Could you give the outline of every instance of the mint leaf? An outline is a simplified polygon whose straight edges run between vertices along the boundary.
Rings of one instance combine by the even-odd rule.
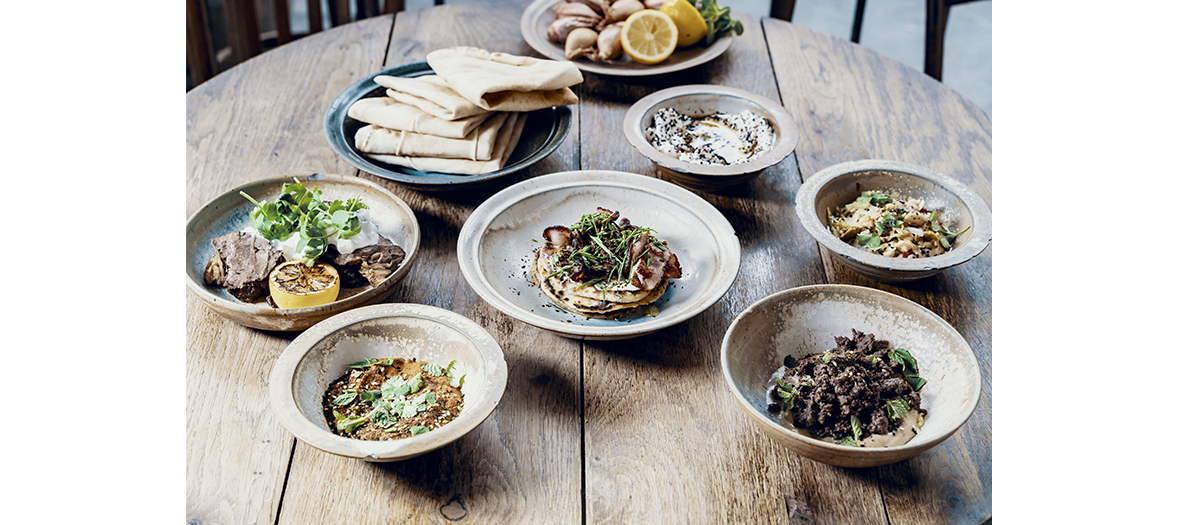
[[[799,393],[792,385],[783,383],[780,381],[779,385],[776,389],[776,393],[781,401],[783,410],[792,410],[794,407],[794,402]]]
[[[337,421],[336,424],[337,431],[348,433],[352,433],[360,426],[368,422],[368,416],[357,416],[347,417],[340,413],[333,410],[333,414]]]
[[[860,233],[862,234],[857,234],[856,240],[858,245],[876,251],[881,245],[881,241],[880,237],[877,233],[869,234]]]
[[[918,367],[915,359],[904,349],[898,348],[888,352],[887,355],[891,360],[902,365],[902,376],[916,392],[927,382],[923,378],[919,377]]]
[[[364,391],[359,393],[359,397],[361,401],[371,403],[381,398],[381,390],[374,390],[372,391]]]
[[[892,420],[896,421],[904,418],[910,409],[908,404],[904,399],[896,398],[886,401],[885,407],[886,415]]]
[[[373,423],[383,428],[387,428],[393,425],[396,421],[396,415],[392,413],[387,407],[382,406],[376,409],[371,415]]]
[[[428,374],[432,376],[439,377],[444,376],[445,372],[442,367],[436,364],[432,363],[427,363],[422,365],[422,369]]]
[[[899,225],[900,221],[891,213],[886,213],[882,215],[882,217],[876,224],[877,232],[879,236],[886,236],[891,230]]]
[[[784,359],[784,365],[788,368],[793,368],[798,365],[798,360],[792,356],[788,355]]]
[[[415,426],[410,429],[411,436],[415,436],[423,434],[429,432],[428,428],[424,426]]]
[[[853,434],[853,438],[858,441],[859,441],[863,432],[862,426],[860,421],[855,415],[851,415],[850,418]]]
[[[391,400],[407,395],[410,391],[411,385],[399,376],[394,376],[383,383],[381,387],[381,394],[384,399]]]
[[[423,383],[421,377],[421,373],[419,373],[405,383],[410,387],[408,393],[411,394],[418,392],[422,387]]]
[[[859,446],[855,438],[851,436],[847,436],[842,439],[837,441],[836,444],[839,445],[855,447]]]
[[[342,394],[337,397],[332,401],[332,405],[337,406],[343,406],[352,403],[352,401],[356,399],[358,394],[356,390],[352,389],[345,389]]]
[[[402,418],[410,418],[415,416],[418,412],[418,407],[414,402],[407,400],[398,400],[394,405],[395,409]]]
[[[447,375],[449,382],[452,387],[461,388],[464,383],[467,370],[466,364],[459,360],[452,360],[447,367]]]

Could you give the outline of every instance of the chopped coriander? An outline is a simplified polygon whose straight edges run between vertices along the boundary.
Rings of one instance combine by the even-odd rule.
[[[432,376],[439,377],[443,376],[445,372],[439,365],[432,363],[427,363],[422,366],[424,371],[428,374]]]

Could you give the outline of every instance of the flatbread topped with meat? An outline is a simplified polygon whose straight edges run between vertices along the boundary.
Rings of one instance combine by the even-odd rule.
[[[669,279],[681,277],[681,267],[666,242],[657,238],[654,230],[634,225],[626,218],[619,220],[619,213],[599,207],[595,213],[583,215],[573,226],[551,226],[544,231],[545,245],[536,252],[532,273],[541,290],[555,305],[591,318],[620,318],[636,312],[659,299],[667,289]]]

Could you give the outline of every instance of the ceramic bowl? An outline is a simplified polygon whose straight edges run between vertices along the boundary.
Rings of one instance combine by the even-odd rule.
[[[711,85],[687,85],[665,89],[646,96],[631,106],[624,118],[624,134],[628,141],[653,163],[660,174],[682,186],[701,191],[714,191],[746,182],[770,167],[779,163],[794,151],[799,139],[799,133],[795,122],[782,105],[771,99],[731,87]],[[705,116],[717,113],[737,114],[747,109],[766,119],[774,129],[776,140],[771,149],[749,162],[725,166],[704,165],[687,162],[659,151],[648,141],[646,131],[652,124],[656,112],[663,108],[672,108],[684,115]]]
[[[724,216],[705,200],[683,188],[652,177],[613,171],[570,171],[529,179],[499,192],[480,205],[465,222],[458,239],[457,256],[463,276],[476,293],[496,309],[519,320],[567,337],[583,339],[621,339],[648,334],[689,319],[712,306],[734,283],[740,264],[740,245],[733,229]],[[544,245],[542,234],[547,226],[575,224],[583,214],[594,212],[598,206],[617,211],[637,225],[655,229],[659,238],[668,242],[682,269],[682,278],[672,280],[665,294],[653,304],[660,312],[654,317],[642,316],[625,320],[591,319],[555,308],[531,279],[530,270],[535,250]]]
[[[884,282],[901,282],[925,278],[966,262],[979,254],[989,245],[992,234],[990,209],[981,197],[964,184],[929,168],[889,160],[863,160],[838,164],[822,170],[806,179],[796,195],[795,211],[805,229],[837,260],[853,270],[869,278]],[[885,257],[850,245],[842,241],[828,230],[827,212],[854,201],[862,192],[869,190],[887,193],[898,198],[921,198],[928,210],[938,210],[938,217],[949,231],[959,231],[970,226],[967,232],[957,237],[948,252],[937,256],[913,259]]]
[[[969,345],[953,327],[932,312],[904,298],[875,289],[848,285],[815,285],[794,288],[768,296],[743,311],[731,324],[722,342],[721,365],[727,385],[744,411],[766,435],[804,457],[827,464],[848,467],[878,466],[908,459],[946,440],[969,419],[977,404],[982,390],[982,378],[976,357]],[[922,407],[928,411],[920,433],[905,445],[889,448],[860,448],[831,444],[801,434],[792,426],[782,423],[768,409],[766,394],[771,376],[782,365],[786,354],[798,359],[836,347],[834,336],[851,336],[852,329],[872,334],[910,352],[918,363],[919,375],[927,380],[921,391]]]
[[[480,425],[498,405],[506,386],[507,366],[501,349],[491,335],[474,322],[456,313],[430,306],[415,304],[379,304],[360,308],[329,318],[299,335],[279,356],[271,373],[269,389],[272,406],[282,424],[302,442],[325,452],[372,462],[388,462],[409,459],[451,443]],[[347,365],[369,359],[391,357],[412,358],[444,366],[456,359],[467,364],[467,376],[462,387],[463,408],[458,417],[446,425],[421,435],[399,440],[365,441],[339,436],[331,432],[322,409],[322,399],[330,384],[348,371]]]
[[[397,196],[378,185],[360,178],[318,174],[301,174],[259,180],[237,187],[206,204],[189,219],[186,228],[186,272],[188,289],[200,300],[217,313],[233,322],[254,328],[281,331],[303,330],[315,323],[350,309],[383,301],[409,272],[417,257],[420,239],[419,225],[411,208]],[[380,233],[402,248],[407,253],[400,267],[375,287],[369,286],[342,290],[337,301],[322,306],[291,309],[274,309],[265,302],[245,303],[235,298],[222,287],[206,285],[203,280],[204,269],[213,251],[211,239],[235,231],[239,231],[251,224],[249,212],[256,207],[238,193],[243,191],[254,198],[271,200],[280,193],[283,184],[291,182],[294,177],[313,188],[321,188],[324,199],[346,199],[359,196],[370,209],[372,221],[377,224]]]

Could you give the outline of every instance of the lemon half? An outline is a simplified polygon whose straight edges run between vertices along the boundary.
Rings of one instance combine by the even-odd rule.
[[[703,39],[708,30],[707,24],[697,9],[687,0],[668,0],[662,6],[660,11],[668,15],[674,23],[678,31],[677,47],[684,47],[691,46]]]
[[[634,61],[646,65],[656,64],[668,58],[676,48],[678,37],[676,25],[668,15],[659,11],[647,9],[635,12],[628,17],[622,29],[622,44],[624,52]]]
[[[302,261],[288,261],[275,268],[269,276],[269,287],[272,299],[281,308],[300,308],[324,305],[336,301],[341,287],[341,280],[336,269],[330,265],[318,263],[311,267],[306,266]]]

